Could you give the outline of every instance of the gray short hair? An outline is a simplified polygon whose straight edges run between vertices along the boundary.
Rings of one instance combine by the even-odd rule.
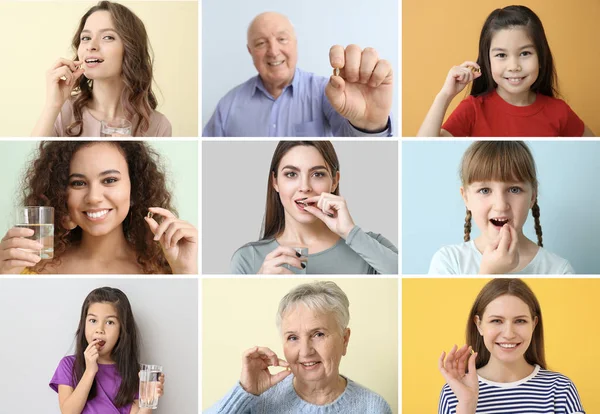
[[[348,298],[338,285],[330,281],[316,281],[314,282],[300,285],[294,288],[285,296],[280,301],[276,319],[277,328],[281,331],[281,325],[284,314],[293,304],[302,303],[309,309],[325,313],[333,313],[342,334],[348,326],[350,318],[349,309],[350,304]]]

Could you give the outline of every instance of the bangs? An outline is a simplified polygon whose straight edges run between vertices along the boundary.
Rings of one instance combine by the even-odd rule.
[[[468,185],[474,182],[485,182],[489,181],[510,182],[530,182],[534,188],[537,188],[537,182],[535,164],[531,153],[528,147],[523,142],[515,141],[480,141],[472,144],[464,155],[461,166],[460,176],[463,185]]]

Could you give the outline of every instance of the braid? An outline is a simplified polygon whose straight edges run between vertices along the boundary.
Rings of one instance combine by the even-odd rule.
[[[543,247],[542,236],[542,230],[540,222],[540,209],[536,199],[532,207],[532,216],[534,217],[535,229],[538,240],[538,246]]]
[[[465,220],[464,229],[464,241],[466,242],[470,241],[471,223],[471,219],[472,215],[470,210],[467,209]],[[541,230],[540,228],[540,232],[541,234]]]

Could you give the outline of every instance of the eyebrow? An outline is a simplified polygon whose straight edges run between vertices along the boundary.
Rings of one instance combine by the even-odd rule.
[[[283,169],[281,170],[288,169],[295,171],[299,171],[301,170],[297,167],[291,165],[287,165],[281,168]],[[315,166],[310,168],[309,171],[311,171],[323,169],[327,170],[328,169],[324,166],[320,165],[319,166]]]
[[[489,318],[493,318],[506,319],[504,316],[496,315],[490,315]],[[526,315],[517,315],[519,316],[514,316],[513,319],[518,318],[530,318],[530,316]]]
[[[119,318],[115,315],[108,315],[105,319],[112,318],[118,319]],[[87,316],[91,316],[98,317],[97,315],[90,313],[89,312]]]
[[[98,33],[102,33],[104,32],[111,31],[116,32],[116,30],[112,28],[105,28],[100,30],[99,29]],[[80,34],[87,33],[94,33],[91,30],[85,29],[83,30],[82,30]]]
[[[309,332],[322,331],[329,332],[329,330],[327,328],[323,327],[317,327],[307,331]],[[284,333],[285,335],[290,334],[296,334],[296,331],[288,331]]]
[[[534,48],[536,47],[532,44],[528,44],[528,45],[523,46],[518,49],[519,50],[525,49],[528,48]],[[493,48],[492,51],[507,51],[507,49],[496,47],[497,48]]]
[[[97,176],[102,176],[112,174],[119,174],[120,176],[121,172],[118,170],[113,169],[111,170],[107,170],[102,172]],[[69,176],[69,179],[74,178],[85,178],[87,177],[83,174],[78,173],[74,173]]]

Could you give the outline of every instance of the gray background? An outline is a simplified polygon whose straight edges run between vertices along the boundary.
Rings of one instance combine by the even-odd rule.
[[[249,142],[205,141],[202,148],[202,187],[203,191],[202,220],[203,225],[202,258],[202,269],[204,274],[229,273],[229,263],[234,252],[245,243],[258,240],[264,213],[270,162],[277,143],[256,141]],[[346,198],[351,215],[355,223],[364,230],[381,234],[397,246],[398,240],[398,142],[384,141],[354,142],[334,141],[334,145],[340,164],[340,195]]]
[[[345,46],[354,43],[363,48],[370,46],[378,51],[380,58],[388,60],[394,69],[394,85],[399,84],[398,69],[398,4],[398,0],[346,0],[342,2],[337,1],[305,0],[297,2],[274,0],[212,0],[203,2],[202,9],[202,129],[212,115],[218,102],[228,91],[257,74],[250,55],[247,50],[247,28],[254,17],[262,12],[273,11],[286,15],[291,21],[295,28],[298,41],[298,58],[297,67],[327,77],[333,73],[329,62],[329,50],[331,46],[338,44]],[[392,109],[393,119],[398,112],[398,95],[394,92]]]
[[[84,299],[90,291],[98,287],[109,286],[121,289],[129,298],[140,334],[141,362],[162,365],[166,379],[164,396],[160,399],[157,413],[197,414],[198,410],[198,281],[193,279],[59,279],[49,278],[20,279],[2,278],[0,282],[0,318],[2,324],[0,361],[3,373],[0,383],[2,398],[0,413],[31,413],[60,414],[57,394],[48,385],[62,357],[74,354],[74,337],[79,321],[79,315]]]
[[[568,260],[578,274],[600,274],[600,237],[600,220],[598,216],[600,209],[600,194],[597,190],[600,173],[600,142],[564,141],[536,141],[527,141],[536,163],[539,184],[538,196],[544,248]],[[458,170],[463,154],[472,141],[444,141],[410,142],[404,141],[402,151],[403,230],[402,274],[427,274],[432,255],[442,246],[463,243],[463,228],[466,209],[459,190],[461,185]],[[534,228],[534,221],[530,213],[523,229],[526,236],[537,244]],[[480,234],[473,220],[472,225],[472,240]]]

